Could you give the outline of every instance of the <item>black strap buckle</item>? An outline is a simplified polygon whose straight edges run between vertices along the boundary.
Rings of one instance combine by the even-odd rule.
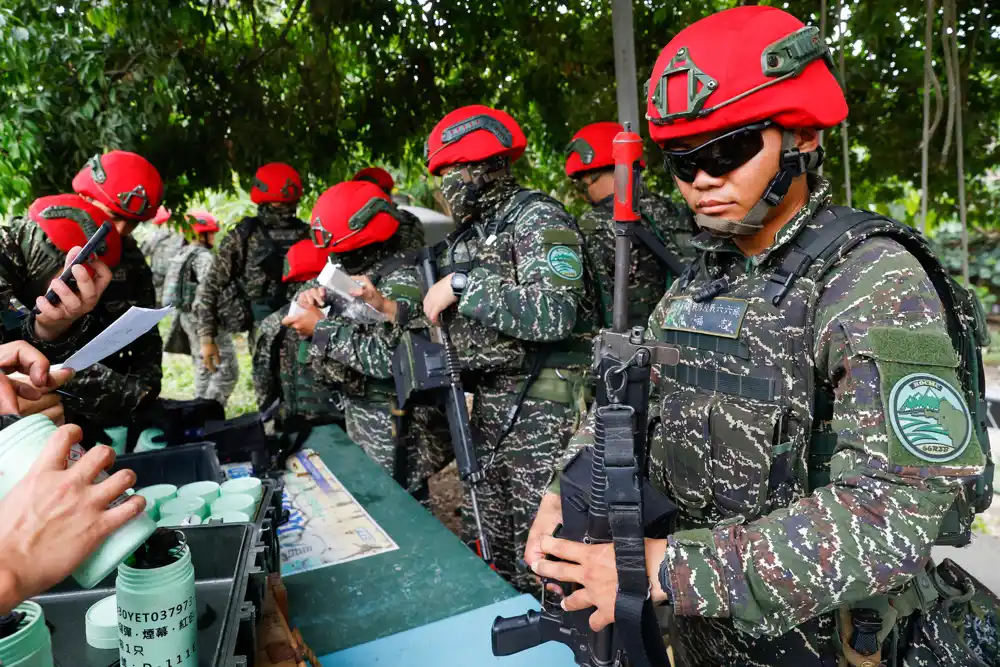
[[[874,609],[856,609],[851,611],[851,619],[853,630],[850,646],[854,651],[863,656],[871,656],[878,652],[879,646],[877,635],[882,626],[882,620],[880,614]]]
[[[779,306],[790,289],[796,277],[795,272],[789,272],[778,266],[768,280],[780,286],[780,288],[776,295],[772,297],[771,301],[774,306]]]

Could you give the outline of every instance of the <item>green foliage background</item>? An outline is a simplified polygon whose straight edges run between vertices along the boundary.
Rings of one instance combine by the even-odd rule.
[[[569,189],[562,171],[562,148],[579,125],[616,116],[610,1],[604,0],[11,0],[0,0],[0,210],[19,213],[33,197],[65,190],[76,170],[95,152],[115,148],[135,150],[152,159],[168,182],[167,203],[175,209],[204,204],[226,221],[236,220],[249,205],[242,193],[254,169],[264,161],[287,160],[304,172],[312,196],[370,162],[389,166],[403,188],[425,205],[433,204],[422,161],[424,139],[435,122],[454,106],[479,102],[505,107],[523,124],[530,141],[528,156],[517,167],[524,182],[568,198]],[[923,75],[924,0],[846,0],[843,5],[854,205],[873,206],[912,221],[918,209]],[[956,1],[970,226],[981,231],[998,227],[998,190],[989,175],[996,169],[1000,55],[1000,6],[993,2]],[[640,83],[646,79],[660,50],[681,27],[711,12],[738,4],[737,0],[634,0],[635,36]],[[931,142],[932,228],[956,219],[954,147],[944,156],[944,121]],[[825,172],[843,196],[839,128],[825,134],[829,157]],[[820,0],[776,2],[809,23],[820,24]],[[941,64],[943,25],[940,8],[934,25],[936,70],[946,99],[949,85]],[[837,1],[826,0],[827,39],[838,47]],[[652,149],[650,177],[661,190],[671,190]]]

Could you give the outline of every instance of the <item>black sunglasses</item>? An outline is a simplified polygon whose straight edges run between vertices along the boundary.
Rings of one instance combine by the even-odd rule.
[[[763,131],[775,124],[771,121],[765,121],[737,129],[713,139],[693,149],[685,151],[663,151],[664,167],[679,179],[688,183],[693,182],[699,169],[713,177],[719,177],[729,173],[746,163],[763,149]]]

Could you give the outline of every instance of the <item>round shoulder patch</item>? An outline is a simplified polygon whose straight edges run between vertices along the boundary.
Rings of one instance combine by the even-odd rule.
[[[579,255],[573,250],[564,244],[551,247],[546,256],[547,263],[554,273],[564,279],[569,280],[579,280],[583,275],[583,265]]]
[[[937,463],[950,461],[960,456],[970,443],[973,429],[971,414],[960,391],[938,377],[925,373],[914,373],[901,378],[892,388],[889,399],[888,412],[893,431],[905,448],[920,459]]]

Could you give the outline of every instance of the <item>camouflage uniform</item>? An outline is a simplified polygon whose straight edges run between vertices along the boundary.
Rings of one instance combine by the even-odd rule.
[[[402,477],[398,482],[419,497],[428,478],[442,469],[453,458],[447,424],[441,409],[422,406],[415,407],[405,421],[397,423],[395,387],[392,378],[392,355],[404,328],[396,326],[359,324],[343,317],[333,316],[318,324],[309,353],[317,372],[325,381],[349,387],[345,392],[345,420],[348,436],[390,474]],[[421,299],[420,278],[410,259],[405,261],[400,253],[414,251],[424,235],[417,219],[415,227],[403,223],[396,235],[380,247],[368,246],[336,258],[350,274],[366,274],[386,297],[399,302],[406,302],[411,310],[419,310]],[[404,429],[406,462],[398,461],[400,428]],[[412,233],[413,228],[421,230],[419,236]],[[410,229],[404,234],[404,225]]]
[[[824,274],[816,264],[792,286],[779,309],[762,296],[790,241],[829,203],[829,184],[811,175],[809,202],[779,232],[771,248],[748,259],[731,242],[702,234],[694,243],[705,252],[703,269],[687,284],[676,282],[649,319],[650,336],[681,347],[680,365],[660,367],[650,404],[656,425],[650,445],[649,479],[681,506],[677,529],[670,537],[660,575],[674,607],[673,652],[678,665],[836,665],[839,654],[836,614],[843,605],[872,605],[889,591],[900,616],[900,647],[909,637],[908,600],[918,599],[911,578],[922,574],[944,515],[960,491],[962,482],[983,471],[984,457],[974,438],[964,449],[955,445],[972,429],[955,370],[957,364],[938,295],[916,258],[893,239],[876,236],[861,241]],[[948,419],[939,420],[933,437],[943,438],[954,459],[935,463],[896,429],[897,418],[908,409],[900,400],[916,372],[926,387],[953,387],[960,393]],[[689,297],[723,274],[730,289],[700,306]],[[828,475],[814,457],[816,444],[823,437],[837,437]],[[831,422],[815,419],[821,395],[833,405]],[[910,656],[903,665],[935,664]],[[792,327],[797,315],[808,329]]]
[[[238,313],[249,299],[253,323],[258,323],[288,302],[288,291],[281,278],[284,257],[291,245],[309,237],[309,227],[287,210],[271,204],[264,204],[259,207],[257,217],[244,219],[222,239],[207,278],[199,286],[195,312],[198,336],[201,340],[215,339],[221,327],[240,330],[241,326],[234,326],[242,317]],[[252,223],[254,219],[258,222],[244,245],[241,236],[241,228]],[[267,243],[267,236],[273,241],[273,245]]]
[[[579,229],[584,236],[588,257],[599,278],[601,304],[605,319],[604,326],[611,326],[615,246],[613,207],[613,194],[596,204],[579,219]],[[643,228],[652,233],[685,265],[694,260],[696,253],[690,243],[696,230],[690,210],[675,204],[668,199],[653,194],[644,188],[639,203]],[[676,278],[641,241],[633,238],[630,257],[629,304],[629,326],[644,326],[657,303],[671,283]]]
[[[592,355],[591,340],[597,324],[596,297],[588,292],[586,271],[580,251],[582,242],[574,220],[559,203],[539,193],[525,200],[524,191],[508,176],[487,185],[477,201],[477,212],[483,228],[481,236],[469,227],[455,236],[452,251],[443,251],[438,258],[441,277],[455,270],[468,271],[468,283],[455,312],[449,329],[463,366],[475,381],[471,421],[480,459],[486,467],[486,478],[478,490],[480,511],[494,552],[497,571],[522,590],[536,591],[535,577],[516,568],[547,479],[546,467],[560,458],[585,408],[585,376]],[[532,366],[538,363],[543,369],[527,392],[516,420],[497,451],[495,444]],[[467,501],[462,529],[469,540],[476,535]]]
[[[199,245],[191,245],[181,249],[169,262],[161,297],[175,305],[177,321],[188,340],[195,369],[195,397],[215,400],[225,406],[234,389],[239,376],[239,367],[232,336],[227,332],[221,330],[215,339],[221,361],[213,373],[202,362],[194,312],[197,286],[205,280],[212,265],[213,253],[209,248]]]
[[[86,421],[96,426],[121,424],[137,407],[158,397],[162,375],[160,335],[155,327],[122,350],[90,368],[80,371],[63,388],[71,397],[63,398],[68,422]],[[23,304],[31,304],[47,290],[48,284],[61,270],[66,256],[51,244],[40,227],[31,221],[18,218],[3,233],[2,279],[6,288]],[[77,331],[73,344],[77,349],[102,331],[132,306],[152,308],[156,305],[151,273],[134,239],[124,236],[120,263],[112,271],[112,280],[95,309],[73,328]],[[61,350],[53,359],[64,359],[66,350]]]
[[[139,245],[141,251],[148,261],[151,269],[158,304],[162,304],[164,282],[166,278],[167,267],[170,261],[187,243],[183,235],[177,233],[165,226],[159,226],[154,229]]]
[[[343,419],[343,399],[339,388],[322,381],[315,372],[309,357],[310,340],[302,338],[293,330],[284,326],[280,323],[289,312],[289,304],[282,308],[264,319],[259,326],[258,341],[253,353],[253,378],[258,404],[265,407],[275,399],[280,397],[281,401],[277,417],[283,430],[299,430],[303,424],[312,425],[330,423]],[[316,285],[307,283],[307,287]]]

